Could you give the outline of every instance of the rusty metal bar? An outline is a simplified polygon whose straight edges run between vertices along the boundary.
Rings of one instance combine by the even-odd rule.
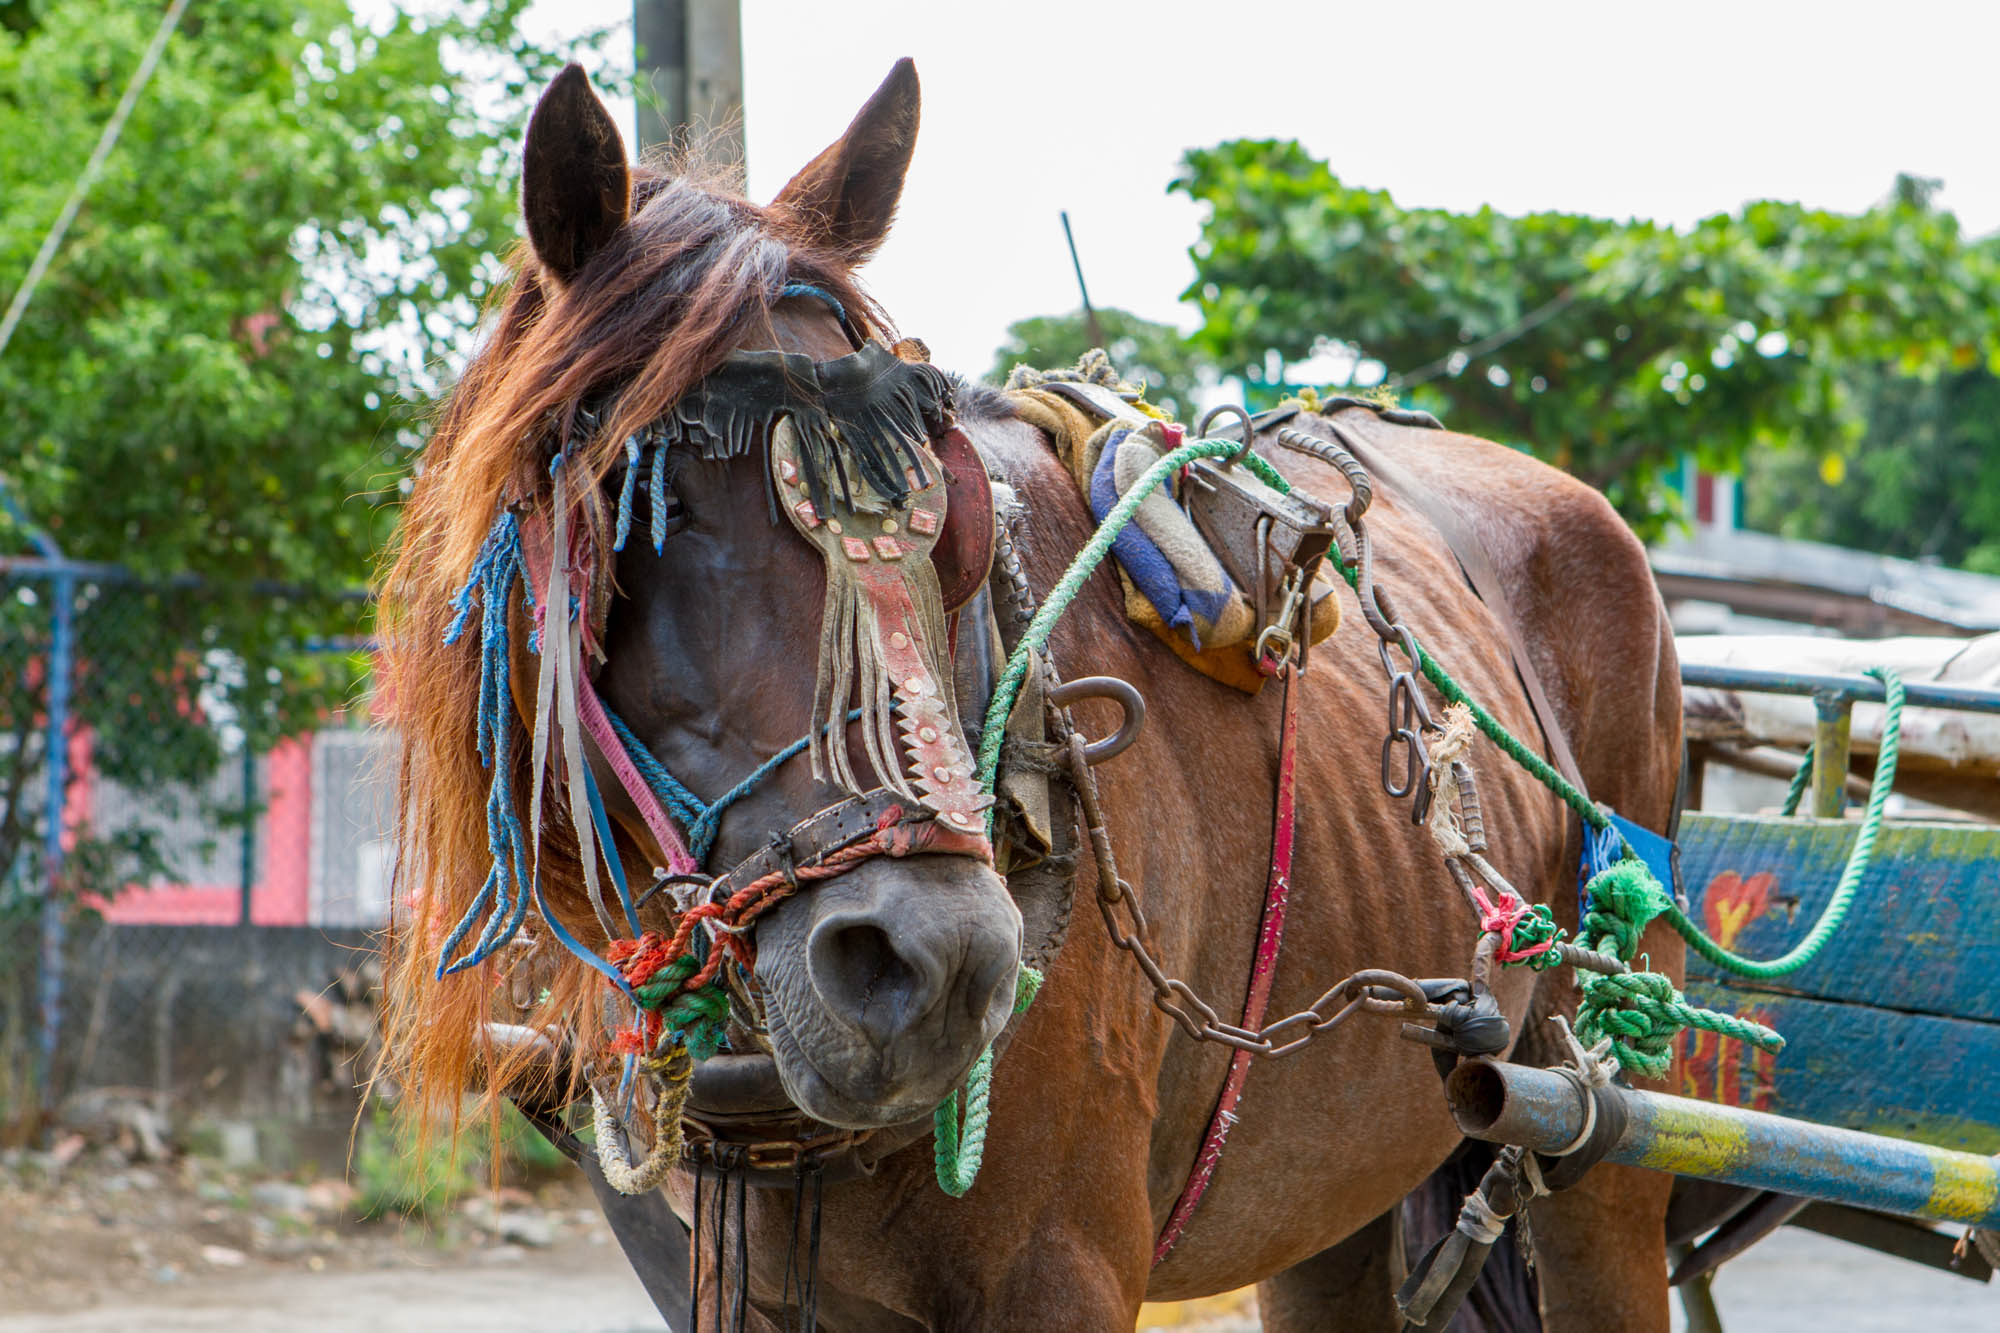
[[[1849,764],[1853,699],[1840,692],[1828,690],[1815,692],[1812,696],[1816,714],[1813,767],[1811,777],[1812,814],[1818,818],[1839,818],[1845,806],[1845,783]]]
[[[1992,1228],[2000,1225],[2000,1160],[1913,1142],[1613,1085],[1604,1092],[1623,1108],[1624,1127],[1604,1160],[1906,1216]],[[1489,1061],[1468,1061],[1455,1070],[1447,1085],[1447,1100],[1461,1131],[1470,1137],[1554,1154],[1582,1138],[1591,1110],[1577,1083],[1555,1071]]]

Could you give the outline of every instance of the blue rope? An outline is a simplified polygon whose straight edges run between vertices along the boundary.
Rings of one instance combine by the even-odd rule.
[[[816,298],[829,307],[841,322],[847,322],[847,313],[843,305],[834,295],[817,285],[801,282],[788,282],[781,291],[781,299],[802,296]]]
[[[479,963],[515,936],[528,909],[530,857],[511,790],[511,716],[509,599],[516,581],[521,583],[524,605],[532,611],[533,595],[522,575],[519,525],[514,513],[504,511],[496,520],[477,555],[466,583],[452,599],[457,612],[444,637],[447,645],[456,643],[466,630],[476,593],[481,601],[481,661],[476,740],[478,756],[491,773],[486,810],[492,866],[481,889],[441,947],[436,975],[441,978]],[[472,947],[454,961],[453,955],[482,916],[486,924]]]
[[[667,452],[665,446],[654,448],[651,457],[650,486],[650,534],[656,555],[662,554],[666,535],[667,503],[666,484]]]
[[[632,522],[632,510],[634,491],[642,457],[642,450],[639,438],[636,434],[626,441],[627,464],[620,491],[613,547],[614,551],[622,551],[628,538]]]
[[[707,804],[676,779],[622,720],[607,706],[604,711],[613,729],[641,775],[682,826],[696,864],[705,863],[719,832],[721,819],[731,805],[751,793],[781,767],[809,747],[809,737],[803,737],[773,755],[715,801]],[[853,722],[861,716],[860,708],[849,712],[847,722]]]
[[[583,778],[592,821],[596,831],[603,858],[609,868],[624,916],[633,938],[637,939],[643,932],[631,897],[621,857],[617,851],[612,828],[595,778],[586,764],[583,770]]]

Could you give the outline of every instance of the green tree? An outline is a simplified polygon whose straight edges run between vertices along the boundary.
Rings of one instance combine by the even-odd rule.
[[[1929,378],[1903,376],[1888,368],[1863,367],[1848,373],[1848,391],[1861,408],[1865,424],[1861,437],[1848,449],[1816,455],[1796,451],[1755,455],[1747,461],[1743,479],[1745,518],[1751,527],[2000,576],[2000,379],[1982,368]]]
[[[1001,384],[1018,364],[1041,369],[1072,367],[1082,355],[1100,344],[1126,380],[1146,384],[1148,400],[1177,416],[1193,406],[1193,390],[1204,377],[1213,379],[1212,369],[1184,334],[1174,327],[1113,308],[1097,310],[1099,340],[1094,341],[1084,313],[1034,317],[1011,323],[988,378]]]
[[[1840,451],[1858,436],[1862,422],[1842,383],[1848,366],[1887,364],[1906,374],[1982,365],[1995,353],[2000,264],[1994,244],[1963,239],[1954,216],[1927,208],[1922,189],[1906,189],[1866,213],[1845,216],[1767,200],[1681,228],[1560,213],[1509,214],[1402,208],[1385,192],[1351,188],[1293,141],[1233,141],[1188,153],[1173,187],[1204,206],[1191,298],[1205,317],[1196,341],[1224,372],[1243,376],[1255,395],[1276,396],[1286,365],[1341,343],[1451,425],[1527,448],[1605,490],[1644,535],[1656,533],[1677,511],[1666,480],[1687,455],[1712,471],[1735,471],[1752,449],[1800,446],[1814,455]]]
[[[142,581],[85,579],[79,587],[74,716],[92,732],[96,769],[136,789],[197,786],[217,767],[231,729],[259,748],[351,694],[363,661],[300,651],[313,637],[358,633],[366,608],[350,591],[366,583],[442,366],[462,352],[516,229],[514,140],[533,94],[560,63],[516,35],[525,0],[441,0],[420,13],[355,13],[344,0],[234,0],[190,6],[0,363],[0,484],[70,560],[122,564]],[[160,21],[164,6],[0,0],[0,307],[12,298]],[[38,799],[39,730],[45,707],[52,587],[16,578],[0,592],[0,884],[15,870]],[[31,551],[30,527],[0,511],[0,555]],[[102,868],[113,885],[133,869]]]

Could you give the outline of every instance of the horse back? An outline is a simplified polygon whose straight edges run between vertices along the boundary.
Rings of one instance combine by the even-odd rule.
[[[1642,544],[1599,491],[1523,452],[1461,433],[1396,424],[1360,407],[1340,412],[1337,424],[1393,458],[1427,494],[1425,503],[1447,505],[1483,546],[1517,623],[1515,632],[1557,715],[1543,723],[1561,729],[1576,757],[1591,796],[1652,829],[1664,828],[1672,801],[1681,744],[1680,686],[1671,630]],[[1390,493],[1376,492],[1435,543],[1445,541],[1413,498]]]

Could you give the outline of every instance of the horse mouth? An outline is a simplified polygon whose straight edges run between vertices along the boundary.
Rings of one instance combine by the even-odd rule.
[[[800,1052],[794,1069],[804,1072],[802,1097],[792,1095],[778,1057],[764,1052],[739,1054],[719,1054],[696,1064],[687,1109],[698,1119],[720,1130],[735,1126],[768,1125],[774,1122],[801,1117],[841,1129],[880,1129],[913,1122],[928,1116],[931,1107],[917,1102],[906,1107],[861,1102],[840,1093]]]

